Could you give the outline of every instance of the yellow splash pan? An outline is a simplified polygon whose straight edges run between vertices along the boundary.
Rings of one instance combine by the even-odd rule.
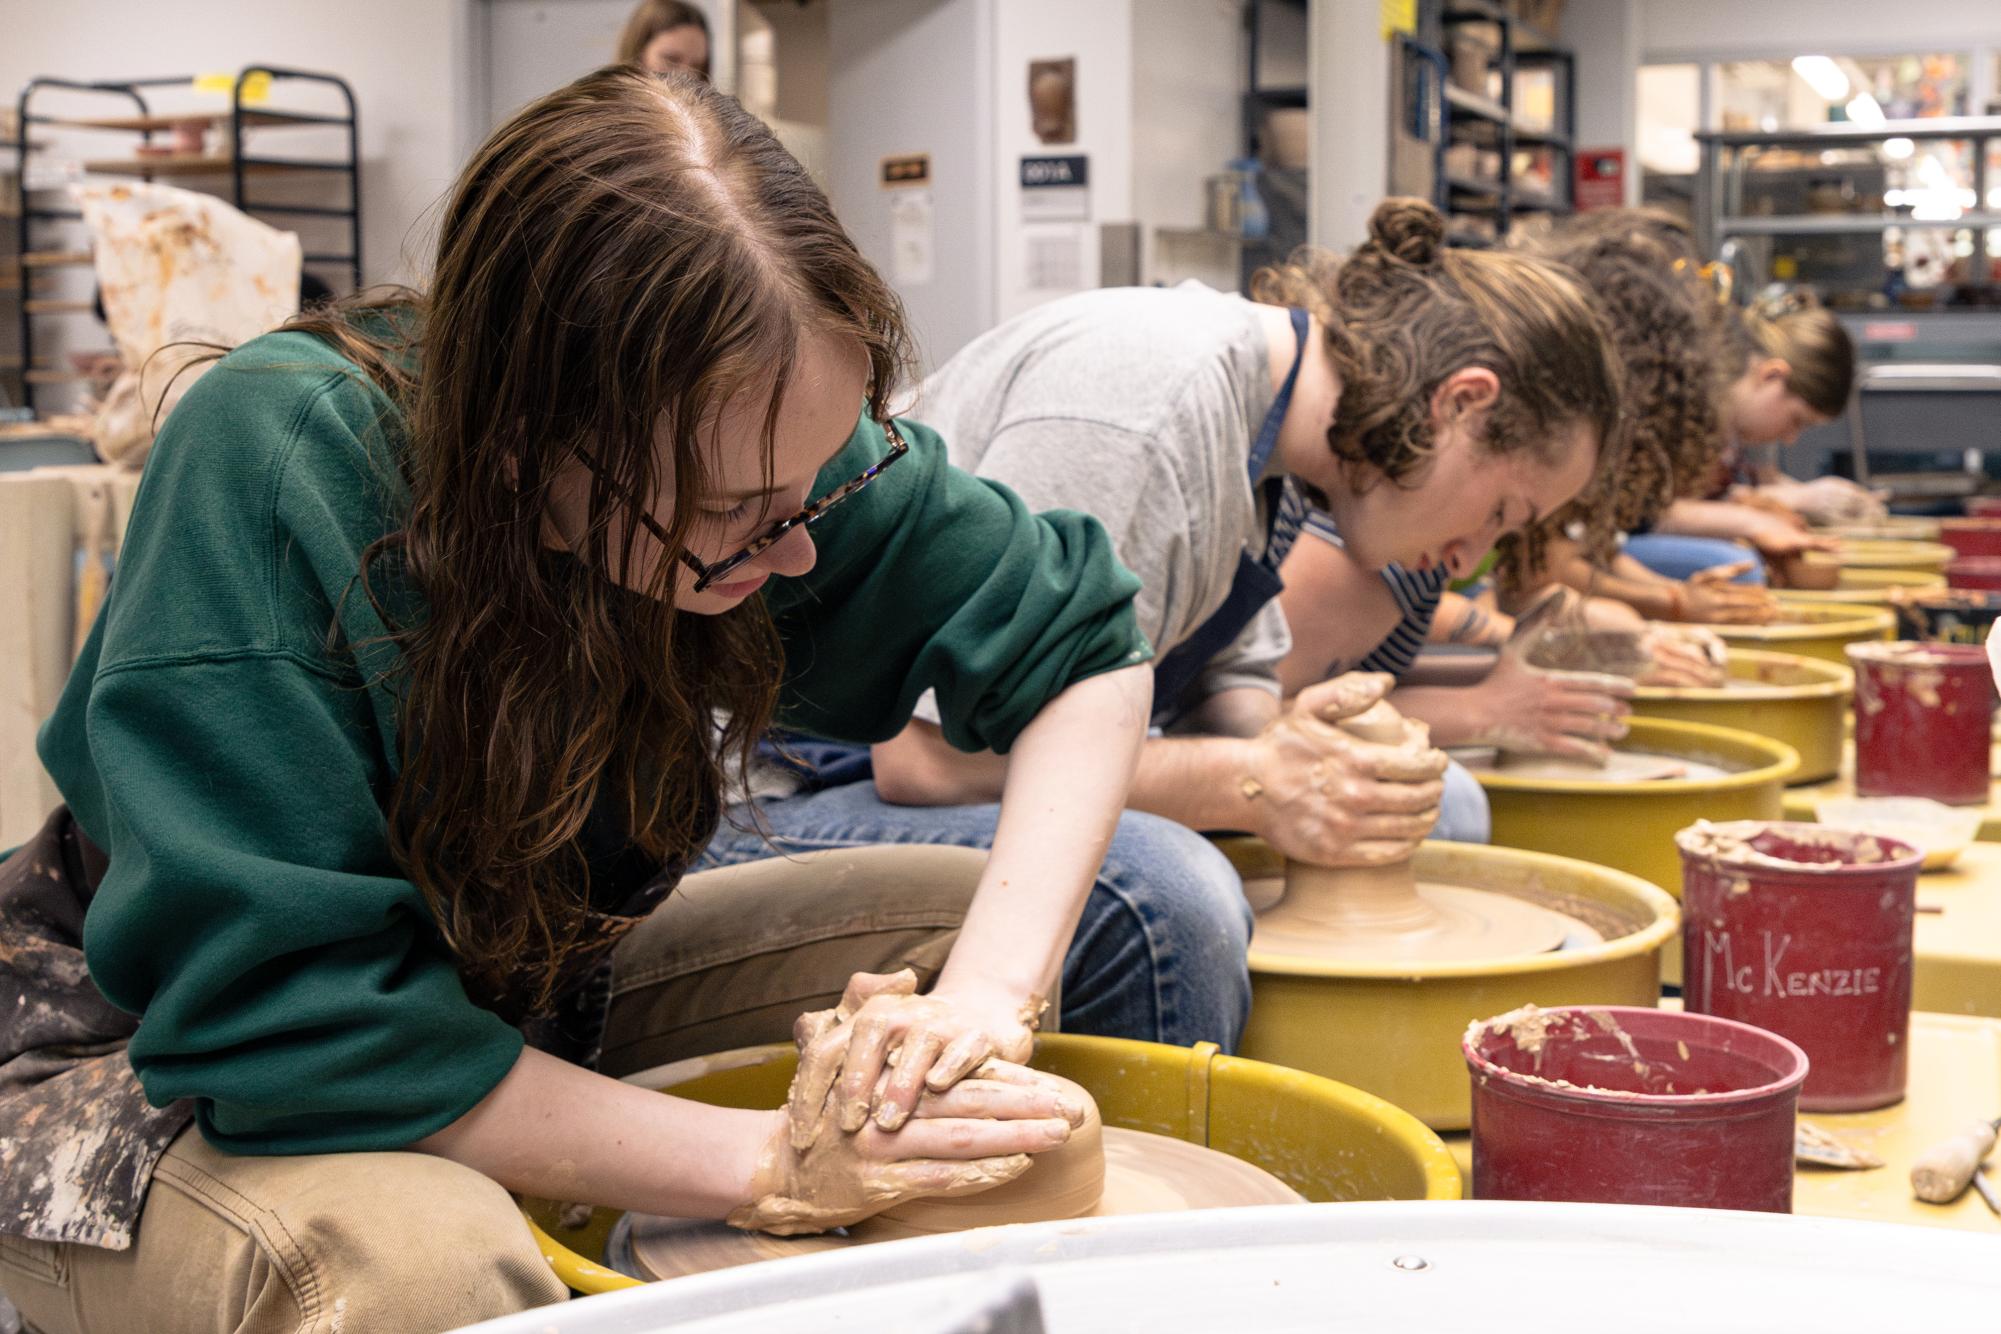
[[[1426,842],[1413,860],[1416,874],[1425,881],[1477,887],[1511,895],[1582,919],[1606,937],[1602,943],[1551,953],[1464,962],[1396,963],[1320,960],[1250,951],[1254,1004],[1241,1050],[1255,1059],[1309,1071],[1376,1093],[1438,1130],[1464,1129],[1470,1122],[1470,1088],[1459,1041],[1470,1022],[1529,1004],[1653,1005],[1659,997],[1663,948],[1679,930],[1679,910],[1671,897],[1635,876],[1563,857],[1469,844]],[[1262,840],[1232,837],[1219,843],[1246,880],[1283,875],[1283,860]]]
[[[1312,1074],[1224,1054],[1212,1043],[1188,1048],[1090,1036],[1047,1034],[1038,1038],[1032,1064],[1083,1085],[1096,1098],[1105,1124],[1164,1135],[1223,1151],[1272,1172],[1310,1201],[1459,1199],[1461,1176],[1441,1140],[1414,1117],[1373,1094]],[[797,1061],[790,1043],[733,1051],[634,1077],[630,1082],[667,1081],[661,1091],[722,1107],[781,1107]],[[525,1198],[520,1206],[556,1274],[574,1291],[591,1295],[640,1285],[639,1281],[602,1265],[605,1243],[620,1214],[599,1208],[582,1228],[561,1226],[562,1204]]]
[[[1954,549],[1940,542],[1891,539],[1855,539],[1843,541],[1836,558],[1843,567],[1854,569],[1870,568],[1912,570],[1941,573],[1955,556]]]
[[[1918,516],[1894,515],[1871,521],[1827,526],[1816,530],[1823,535],[1852,540],[1882,540],[1936,542],[1942,530],[1940,519]]]
[[[1711,725],[1636,717],[1617,749],[1689,759],[1732,771],[1720,777],[1611,782],[1514,776],[1502,771],[1473,771],[1491,801],[1493,844],[1581,859],[1616,869],[1680,896],[1681,870],[1673,834],[1699,820],[1778,819],[1783,808],[1782,788],[1799,766],[1798,752],[1783,742]]]
[[[1791,654],[1846,665],[1845,648],[1851,643],[1894,639],[1896,618],[1888,608],[1796,601],[1783,592],[1780,597],[1781,621],[1762,626],[1714,624],[1707,626],[1732,647]]]
[[[1815,783],[1835,776],[1840,771],[1847,709],[1854,685],[1852,668],[1813,658],[1732,647],[1729,652],[1728,673],[1742,688],[1666,687],[1644,686],[1636,690],[1632,708],[1638,716],[1726,727],[1783,742],[1799,752],[1800,764],[1791,783]]]
[[[1834,589],[1824,590],[1787,589],[1781,594],[1786,601],[1814,604],[1844,604],[1892,608],[1900,591],[1923,592],[1947,588],[1947,579],[1943,574],[1916,570],[1842,568]]]

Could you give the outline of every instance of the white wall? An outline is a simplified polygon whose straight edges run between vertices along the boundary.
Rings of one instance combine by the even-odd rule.
[[[829,14],[828,191],[835,210],[862,251],[895,285],[907,309],[925,366],[935,366],[995,322],[994,183],[991,60],[994,0],[837,0]],[[891,193],[878,184],[882,157],[927,152],[931,157],[934,254],[930,280],[917,282],[897,278],[892,251]]]
[[[1078,240],[1082,289],[1099,286],[1099,223],[1133,218],[1134,126],[1134,17],[1132,0],[1003,0],[996,6],[992,53],[995,149],[993,168],[996,216],[995,317],[1001,321],[1063,292],[1029,285],[1027,251],[1032,244]],[[1024,223],[1019,172],[1022,156],[1085,154],[1089,159],[1090,218],[1082,223]],[[1030,61],[1066,57],[1076,58],[1076,142],[1045,146],[1032,132],[1027,92]]]
[[[233,70],[247,63],[262,62],[339,74],[353,84],[360,110],[363,164],[365,280],[409,280],[417,277],[430,244],[422,226],[423,214],[449,185],[457,165],[464,55],[462,0],[343,0],[337,4],[272,3],[268,0],[184,0],[172,5],[131,0],[54,3],[8,0],[0,27],[0,89],[9,99],[33,75],[104,79]],[[98,134],[92,152],[119,151],[129,140]],[[281,152],[280,141],[266,135],[267,151]]]
[[[1150,252],[1153,228],[1200,228],[1205,222],[1204,178],[1218,172],[1242,151],[1240,88],[1245,59],[1240,0],[1135,0],[1133,7],[1133,215],[1143,226]]]
[[[1312,0],[1309,42],[1309,77],[1312,144],[1310,242],[1327,248],[1347,250],[1367,239],[1367,218],[1386,192],[1389,175],[1390,103],[1390,64],[1378,6],[1347,0]]]
[[[1738,56],[1785,57],[1806,53],[1859,54],[1933,49],[1960,50],[2001,42],[2001,4],[1994,0],[1916,0],[1902,4],[1871,0],[1646,0],[1641,5],[1641,52],[1645,63]],[[1574,12],[1600,0],[1574,0],[1564,13],[1567,26]]]
[[[1571,4],[1564,9],[1562,39],[1576,55],[1575,144],[1581,149],[1624,147],[1626,155],[1625,201],[1634,205],[1640,200],[1640,180],[1637,166],[1638,118],[1637,84],[1642,36],[1641,0],[1594,0],[1590,3]]]

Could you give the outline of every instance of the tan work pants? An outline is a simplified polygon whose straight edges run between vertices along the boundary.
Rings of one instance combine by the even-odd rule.
[[[159,1162],[132,1247],[123,1252],[0,1236],[0,1286],[36,1334],[425,1334],[563,1300],[567,1294],[544,1260],[505,1190],[472,1169],[420,1152],[247,1157],[219,1152],[190,1127]],[[852,973],[914,967],[927,985],[949,951],[986,857],[979,851],[946,847],[899,846],[838,850],[757,862],[692,876],[617,947],[614,992],[601,1069],[614,1076],[689,1056],[788,1038],[797,1013],[834,1004]]]

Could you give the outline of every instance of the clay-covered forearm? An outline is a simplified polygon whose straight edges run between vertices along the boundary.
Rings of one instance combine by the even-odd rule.
[[[525,1048],[506,1077],[482,1100],[453,1123],[410,1147],[467,1165],[516,1193],[676,1217],[721,1218],[748,1202],[758,1156],[783,1121],[781,1112],[733,1110],[668,1097],[595,1073],[532,1048]]]
[[[1650,619],[1676,619],[1679,615],[1678,585],[1647,570],[1632,558],[1622,553],[1616,557],[1610,570],[1599,569],[1580,557],[1567,562],[1563,570],[1563,583],[1590,596],[1611,599],[1625,603]]]

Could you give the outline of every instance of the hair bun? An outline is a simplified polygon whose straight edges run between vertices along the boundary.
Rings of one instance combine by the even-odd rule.
[[[1384,200],[1374,210],[1369,223],[1370,243],[1384,253],[1413,266],[1425,267],[1434,264],[1444,243],[1446,224],[1445,218],[1432,204],[1415,197],[1392,197]]]

